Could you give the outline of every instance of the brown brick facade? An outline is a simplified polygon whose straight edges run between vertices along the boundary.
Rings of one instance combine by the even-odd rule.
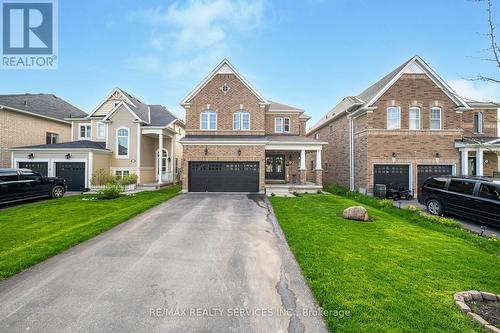
[[[295,135],[300,135],[300,127],[299,114],[284,114],[270,113],[266,113],[265,118],[265,129],[266,135],[278,135],[283,133],[275,133],[275,118],[290,118],[290,133],[284,133],[282,134]]]
[[[64,123],[38,117],[32,116],[18,112],[5,109],[0,109],[0,167],[11,167],[11,153],[7,150],[13,147],[46,144],[46,133],[50,132],[59,134],[59,142],[66,142],[71,140],[71,125]]]

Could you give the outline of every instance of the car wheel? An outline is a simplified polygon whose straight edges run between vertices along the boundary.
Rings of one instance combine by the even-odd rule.
[[[441,215],[442,213],[442,207],[441,203],[438,200],[432,199],[427,202],[427,209],[431,215]]]
[[[59,198],[63,197],[65,192],[63,187],[59,185],[58,185],[52,188],[50,195],[51,198]]]
[[[392,199],[394,200],[392,201],[398,201],[400,199],[399,195],[393,195]]]

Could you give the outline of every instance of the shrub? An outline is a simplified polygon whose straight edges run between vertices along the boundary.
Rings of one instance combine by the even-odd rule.
[[[127,185],[136,184],[138,179],[137,175],[134,173],[132,174],[123,176],[122,178],[118,179],[118,184],[123,185]]]
[[[414,205],[409,204],[411,205],[409,205],[404,208],[411,212],[415,212],[419,211],[419,208]]]
[[[379,201],[379,205],[382,209],[389,208],[393,207],[393,201],[389,199],[384,199]]]
[[[102,189],[97,192],[99,200],[100,199],[105,199],[103,200],[112,199],[119,197],[122,191],[121,186],[117,184],[113,184],[110,183],[106,184],[104,189]]]
[[[103,169],[98,169],[97,171],[93,172],[91,180],[91,184],[96,186],[105,185],[109,183],[116,183],[116,178],[112,175],[108,173]]]

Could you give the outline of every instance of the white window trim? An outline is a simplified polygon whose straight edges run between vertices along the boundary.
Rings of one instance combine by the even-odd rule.
[[[400,107],[390,106],[392,107],[388,107],[386,111],[386,129],[389,130],[400,130],[401,128],[401,109]],[[398,124],[397,128],[389,128],[389,110],[391,109],[397,109],[399,112],[398,120]]]
[[[103,122],[97,122],[96,127],[96,139],[101,139],[101,140],[106,138],[107,132],[107,124]],[[101,124],[104,128],[104,135],[100,136],[99,135],[99,128]]]
[[[275,133],[284,133],[284,122],[283,117],[275,117],[274,120],[274,125],[275,125],[274,127]],[[277,128],[277,121],[280,120],[281,120],[281,129],[280,132]]]
[[[59,140],[60,134],[56,132],[50,131],[46,131],[46,138],[48,134],[52,135],[56,135],[56,143],[60,143],[58,142]]]
[[[442,128],[442,109],[439,107],[431,107],[429,111],[429,129],[432,130],[441,130]],[[432,122],[432,110],[439,110],[439,128],[435,129],[431,128]]]
[[[208,110],[206,110],[200,113],[200,119],[199,117],[200,127],[199,125],[200,130],[213,131],[217,130],[217,125],[218,117],[216,112],[210,109]],[[214,129],[210,129],[210,114],[215,114],[215,127]],[[202,125],[202,116],[203,114],[207,114],[207,124],[208,128],[204,129]]]
[[[283,133],[290,133],[291,131],[291,121],[290,117],[283,117]],[[285,130],[285,122],[286,118],[288,121],[288,130],[289,131]]]
[[[78,127],[78,134],[79,140],[92,140],[92,127],[91,123],[80,123]],[[89,134],[90,132],[90,136],[88,137],[82,137],[81,134],[81,127],[83,126],[88,126],[90,127]]]
[[[421,130],[422,127],[421,111],[420,107],[410,107],[409,110],[409,124],[408,126],[409,130]],[[412,121],[411,114],[412,110],[418,110],[418,128],[416,128],[412,129],[411,126]]]
[[[475,112],[473,116],[473,125],[475,125],[474,122],[475,116],[478,115],[478,131],[475,130],[476,128],[474,127],[474,133],[477,134],[484,134],[484,116],[483,112]]]
[[[243,111],[238,111],[233,113],[233,130],[242,131],[250,131],[251,129],[251,117],[249,112]],[[248,115],[248,129],[243,129],[243,115]],[[234,118],[236,114],[239,114],[239,128],[235,128],[234,125],[235,125],[234,120]]]
[[[116,159],[128,159],[130,155],[130,134],[131,136],[130,129],[127,127],[119,127],[116,129],[115,136],[115,146],[116,150],[115,153]],[[118,131],[122,129],[126,129],[128,133],[127,138],[127,155],[119,155],[119,151],[118,146],[119,146],[118,137]]]
[[[116,177],[116,173],[117,171],[121,171],[122,172],[122,176],[120,177],[123,177],[123,171],[128,171],[130,176],[131,175],[133,174],[132,170],[134,169],[132,168],[123,168],[117,167],[119,168],[111,168],[112,175]]]

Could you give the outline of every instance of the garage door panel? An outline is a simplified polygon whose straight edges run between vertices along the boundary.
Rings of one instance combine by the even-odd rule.
[[[66,184],[69,191],[82,191],[85,187],[85,163],[81,162],[56,162],[56,177],[62,178],[66,180]]]
[[[453,170],[453,166],[449,165],[418,165],[417,168],[417,178],[418,188],[420,189],[423,184],[428,177],[447,175],[452,175]]]
[[[374,184],[382,184],[386,185],[387,189],[397,189],[402,188],[408,191],[410,182],[409,181],[410,174],[409,169],[409,165],[393,165],[389,164],[385,165],[381,164],[375,164],[374,167]]]
[[[258,162],[189,162],[189,182],[188,186],[190,192],[259,192],[259,167]]]
[[[18,167],[21,168],[31,169],[32,170],[39,173],[44,176],[48,176],[48,162],[18,162]]]

